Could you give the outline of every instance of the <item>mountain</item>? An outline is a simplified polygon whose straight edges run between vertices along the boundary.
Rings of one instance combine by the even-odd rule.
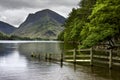
[[[63,31],[64,27],[61,26],[64,24],[65,20],[65,18],[57,13],[51,10],[47,9],[44,10],[40,11],[39,11],[33,14],[29,14],[25,21],[21,24],[19,28],[12,34],[23,37],[37,38],[48,39],[57,39],[58,34],[62,31]]]
[[[0,21],[0,32],[7,34],[10,34],[16,30],[17,29],[13,26],[7,23]]]

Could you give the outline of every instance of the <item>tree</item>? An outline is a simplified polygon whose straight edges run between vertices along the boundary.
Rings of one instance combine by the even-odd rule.
[[[97,0],[97,2],[93,10],[91,15],[89,16],[90,22],[89,24],[88,22],[87,28],[89,32],[88,33],[89,35],[84,39],[82,43],[83,43],[83,46],[81,47],[90,47],[102,41],[106,40],[111,41],[112,38],[119,35],[120,33],[120,13],[119,15],[120,9],[120,0]]]
[[[5,34],[1,32],[0,33],[0,40],[6,40],[10,37]]]
[[[89,21],[88,16],[91,14],[93,5],[95,4],[96,0],[82,0],[79,4],[80,7],[76,9],[73,9],[71,13],[70,13],[68,18],[65,24],[64,36],[64,40],[67,41],[72,41],[79,42],[77,41],[81,42],[82,38],[81,34],[80,34],[82,30],[83,33],[83,29],[87,22],[88,24]]]

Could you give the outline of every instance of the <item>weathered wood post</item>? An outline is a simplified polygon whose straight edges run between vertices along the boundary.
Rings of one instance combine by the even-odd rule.
[[[40,61],[41,56],[39,52],[38,57]]]
[[[45,55],[45,59],[47,62],[48,57],[47,59],[47,52]]]
[[[64,51],[62,49],[61,54],[61,58],[60,60],[61,64],[61,68],[63,65],[64,55]]]
[[[64,52],[62,51],[61,53],[61,57],[60,61],[63,62],[64,56]]]
[[[112,67],[112,50],[110,48],[109,53],[109,69],[113,68]]]
[[[75,64],[76,62],[76,49],[74,49],[73,54],[73,60]]]
[[[93,48],[91,48],[90,51],[90,65],[93,66]]]
[[[49,60],[50,62],[52,58],[51,57],[52,54],[49,54]]]

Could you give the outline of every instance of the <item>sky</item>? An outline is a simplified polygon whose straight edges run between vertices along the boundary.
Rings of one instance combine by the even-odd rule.
[[[24,22],[28,15],[28,14],[37,12],[38,11],[45,9],[50,9],[65,17],[68,17],[68,14],[71,12],[72,8],[77,8],[78,6],[78,2],[79,4],[80,0],[0,0],[0,21],[6,22],[16,27],[17,27],[23,22]]]

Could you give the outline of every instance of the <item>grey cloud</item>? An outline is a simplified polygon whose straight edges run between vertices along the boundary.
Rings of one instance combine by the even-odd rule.
[[[0,0],[0,5],[1,7],[11,9],[9,8],[14,9],[27,8],[37,8],[49,6],[61,6],[59,5],[64,6],[69,6],[76,5],[76,1],[77,2],[80,0],[74,1],[76,0]]]
[[[0,0],[0,20],[3,21],[7,22],[15,26],[17,25],[18,26],[24,21],[29,13],[34,13],[43,9],[47,9],[47,8],[57,12],[58,13],[64,16],[64,17],[68,17],[67,16],[72,9],[73,7],[77,7],[77,5],[80,0]]]
[[[0,0],[0,5],[1,7],[11,9],[9,8],[13,9],[25,7],[29,7],[30,6],[29,3],[19,0]]]
[[[55,5],[59,5],[70,6],[78,4],[77,1],[80,1],[78,0],[74,1],[76,0],[61,0],[57,1],[59,0],[55,0],[52,2],[48,2],[51,4]]]

